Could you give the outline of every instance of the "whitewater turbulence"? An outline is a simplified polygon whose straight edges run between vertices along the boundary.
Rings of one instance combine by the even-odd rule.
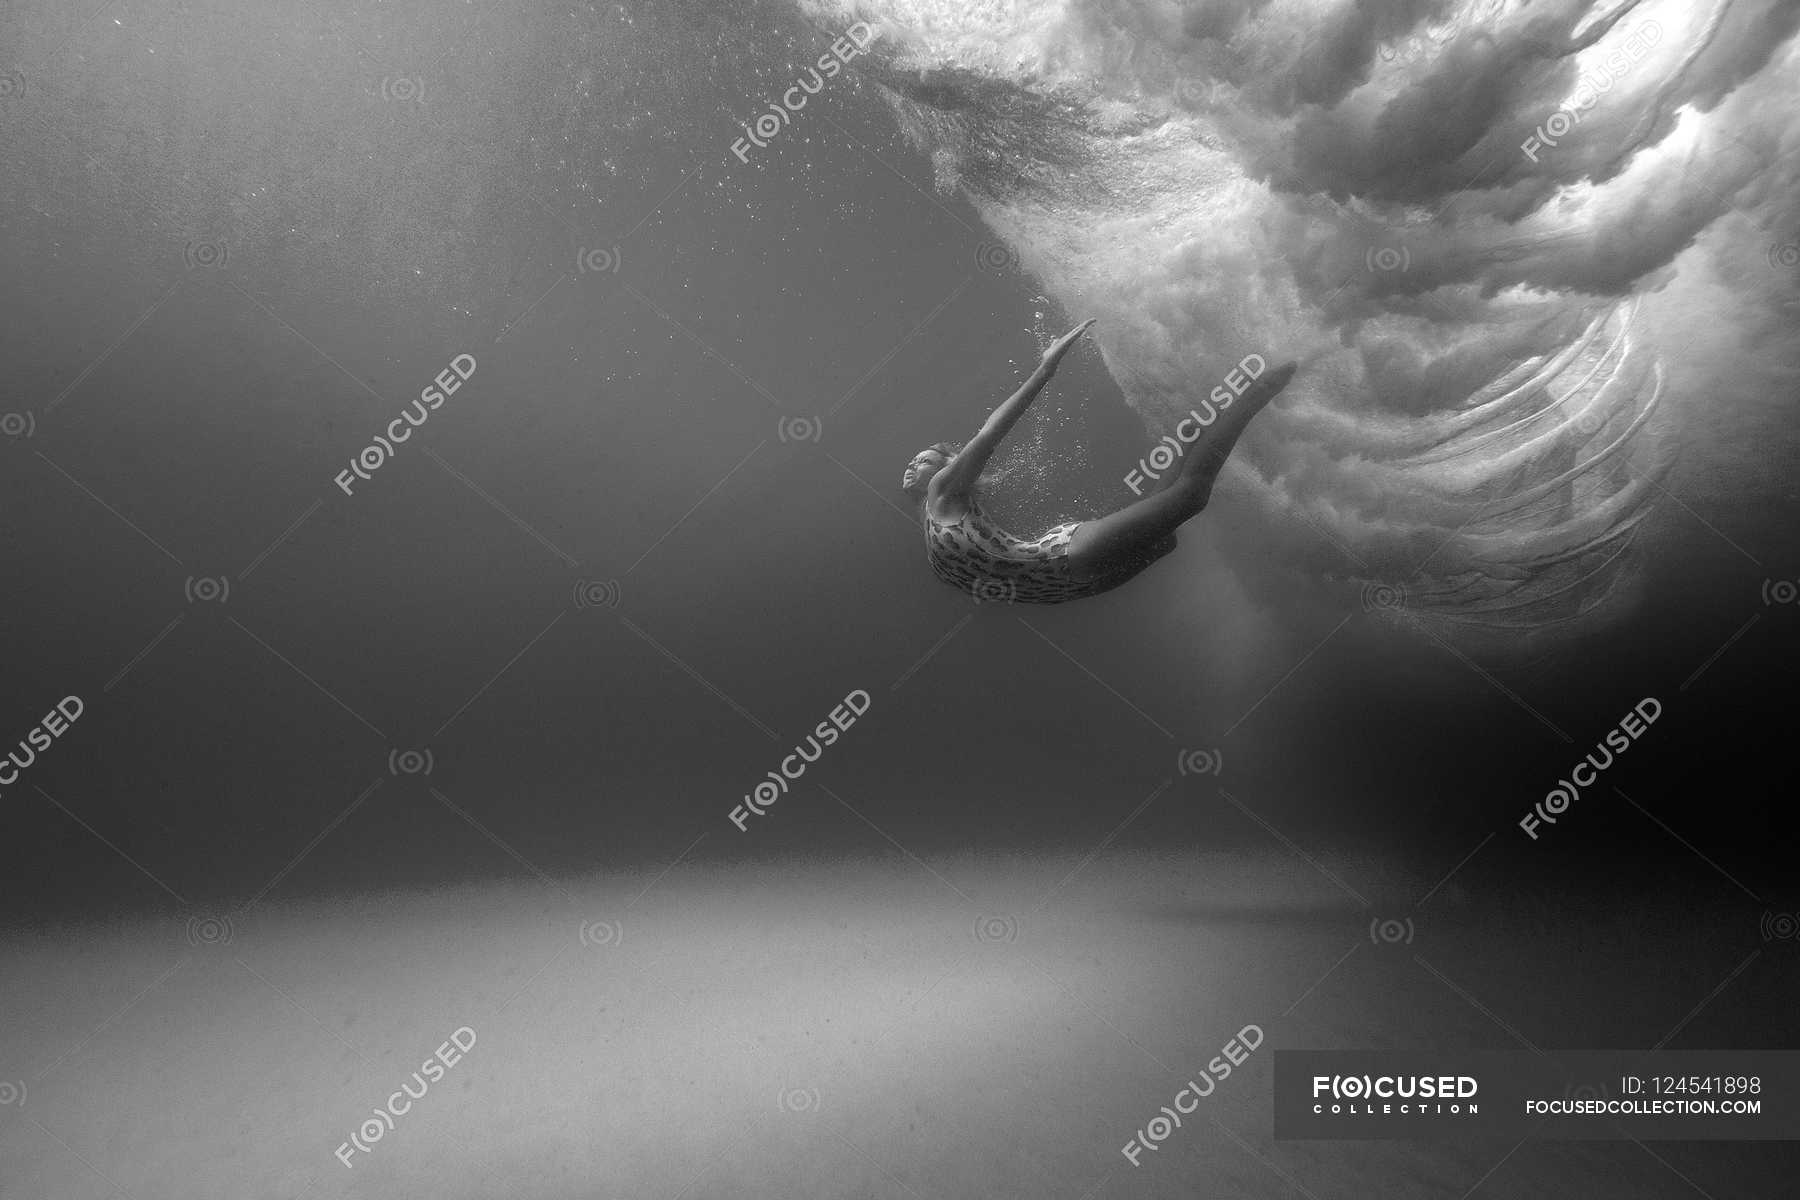
[[[810,18],[827,30],[865,19],[880,30],[874,77],[905,133],[933,162],[940,191],[961,193],[1069,314],[1101,318],[1096,335],[1110,370],[1155,436],[1169,431],[1246,353],[1303,362],[1288,397],[1260,417],[1225,477],[1261,516],[1236,557],[1349,587],[1370,607],[1466,626],[1534,629],[1608,610],[1679,444],[1681,402],[1666,366],[1681,351],[1652,337],[1641,309],[1687,265],[1678,261],[1716,221],[1778,223],[1793,207],[1795,106],[1800,6],[1769,0],[1633,2],[1207,0],[801,0]]]

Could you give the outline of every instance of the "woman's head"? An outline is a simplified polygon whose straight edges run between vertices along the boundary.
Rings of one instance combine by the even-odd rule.
[[[932,478],[954,458],[961,446],[946,442],[938,442],[913,455],[903,476],[902,488],[917,498],[923,498]]]

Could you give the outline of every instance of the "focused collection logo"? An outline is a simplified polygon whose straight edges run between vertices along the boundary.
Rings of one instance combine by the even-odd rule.
[[[1419,1076],[1415,1075],[1331,1075],[1313,1075],[1311,1087],[1312,1113],[1320,1115],[1378,1115],[1463,1114],[1474,1115],[1480,1110],[1475,1100],[1479,1090],[1478,1080],[1468,1075]]]

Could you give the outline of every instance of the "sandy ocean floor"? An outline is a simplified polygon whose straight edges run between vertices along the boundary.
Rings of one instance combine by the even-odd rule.
[[[1294,856],[1106,854],[1098,858],[1025,857],[772,864],[365,897],[258,909],[221,924],[171,919],[15,933],[0,949],[0,1076],[14,1101],[0,1108],[0,1194],[7,1198],[238,1200],[245,1197],[1069,1197],[1739,1197],[1788,1195],[1797,1157],[1788,1145],[1549,1143],[1274,1142],[1270,1131],[1273,1048],[1592,1046],[1648,1046],[1691,1011],[1748,951],[1713,935],[1689,902],[1667,923],[1645,904],[1596,900],[1577,921],[1544,898],[1485,905],[1459,884],[1399,878],[1367,860],[1320,858],[1343,887]],[[1676,1046],[1724,1045],[1791,1044],[1792,968],[1764,953],[1691,1018]],[[1268,1040],[1178,1131],[1134,1168],[1120,1148],[1242,1026],[1255,1023]],[[347,1168],[333,1155],[453,1032],[466,1026],[475,1043]],[[1410,921],[1411,941],[1372,938],[1372,920]]]

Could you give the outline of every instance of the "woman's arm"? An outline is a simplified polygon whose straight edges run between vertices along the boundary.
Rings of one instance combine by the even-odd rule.
[[[931,482],[940,495],[964,494],[971,488],[995,450],[1054,374],[1061,360],[1085,331],[1096,322],[1090,318],[1062,336],[1046,350],[1039,365],[1023,385],[988,417],[979,431]]]

